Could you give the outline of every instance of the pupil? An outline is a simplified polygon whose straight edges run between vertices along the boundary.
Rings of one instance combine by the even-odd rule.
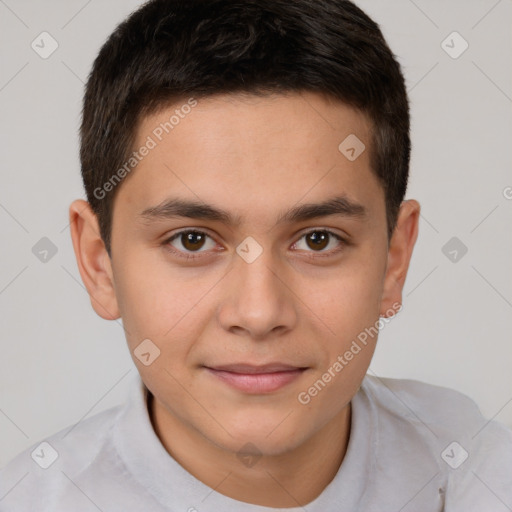
[[[188,249],[189,250],[193,250],[201,247],[202,243],[198,246],[196,240],[195,242],[195,238],[199,239],[199,242],[204,242],[204,238],[202,234],[200,233],[194,232],[191,232],[184,234],[185,238],[185,243],[183,243],[184,247]]]
[[[314,232],[309,235],[309,239],[314,243],[314,247],[311,248],[319,248],[323,249],[327,244],[326,243],[328,237],[327,233],[323,232]]]

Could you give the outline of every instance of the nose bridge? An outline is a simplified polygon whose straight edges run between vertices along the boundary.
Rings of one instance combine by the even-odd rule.
[[[259,244],[254,238],[248,236],[237,248],[237,252],[240,257],[236,264],[236,277],[239,281],[239,285],[236,289],[236,295],[252,308],[260,309],[266,305],[270,308],[275,306],[274,303],[280,300],[282,283],[276,278],[276,259],[273,257],[272,250]],[[259,306],[257,301],[264,301]]]

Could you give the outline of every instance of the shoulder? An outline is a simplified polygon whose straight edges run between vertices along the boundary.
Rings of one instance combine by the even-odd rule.
[[[468,396],[458,391],[448,388],[410,379],[383,378],[367,374],[363,381],[362,387],[372,398],[373,403],[378,407],[381,412],[393,416],[402,416],[411,420],[420,422],[424,421],[436,426],[440,430],[449,429],[469,428],[479,426],[483,419],[481,412],[475,402]]]
[[[462,510],[461,505],[467,506],[467,510],[473,510],[476,504],[489,510],[498,510],[505,504],[512,508],[512,430],[498,422],[485,418],[474,401],[466,395],[455,390],[414,380],[384,378],[368,375],[363,380],[361,389],[375,413],[381,452],[391,459],[395,443],[407,446],[406,450],[414,455],[407,460],[410,465],[414,459],[429,462],[432,468],[439,473],[440,490],[445,494],[447,510]]]
[[[109,443],[110,432],[125,405],[118,405],[85,419],[33,444],[13,458],[7,465],[0,470],[0,511],[19,512],[38,510],[59,510],[52,501],[55,497],[63,493],[65,488],[69,486],[73,475],[79,474],[87,468]]]

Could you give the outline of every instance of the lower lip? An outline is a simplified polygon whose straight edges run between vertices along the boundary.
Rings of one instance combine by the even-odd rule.
[[[229,385],[243,392],[256,394],[273,392],[282,388],[296,379],[303,373],[304,369],[300,369],[289,371],[285,371],[269,373],[253,374],[243,374],[207,368],[210,373]]]

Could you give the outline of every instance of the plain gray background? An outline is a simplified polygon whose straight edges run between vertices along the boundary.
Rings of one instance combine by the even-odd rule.
[[[381,376],[416,379],[456,389],[474,398],[485,416],[512,426],[512,337],[509,330],[512,317],[512,169],[511,0],[360,0],[355,2],[377,21],[404,70],[410,96],[413,145],[410,184],[406,198],[416,198],[422,206],[420,232],[405,287],[403,311],[381,333],[369,373]],[[93,312],[75,262],[68,223],[68,205],[74,199],[83,196],[78,157],[78,131],[84,84],[95,56],[108,35],[140,2],[133,0],[46,1],[0,0],[1,74],[0,78],[1,154],[0,209],[1,248],[0,289],[1,336],[0,377],[0,467],[26,447],[67,426],[121,402],[136,371],[127,349],[120,323],[103,321]],[[45,236],[58,251],[41,262],[33,248]],[[49,51],[51,42],[43,33],[47,31],[59,46],[46,60],[30,46],[33,41]]]

